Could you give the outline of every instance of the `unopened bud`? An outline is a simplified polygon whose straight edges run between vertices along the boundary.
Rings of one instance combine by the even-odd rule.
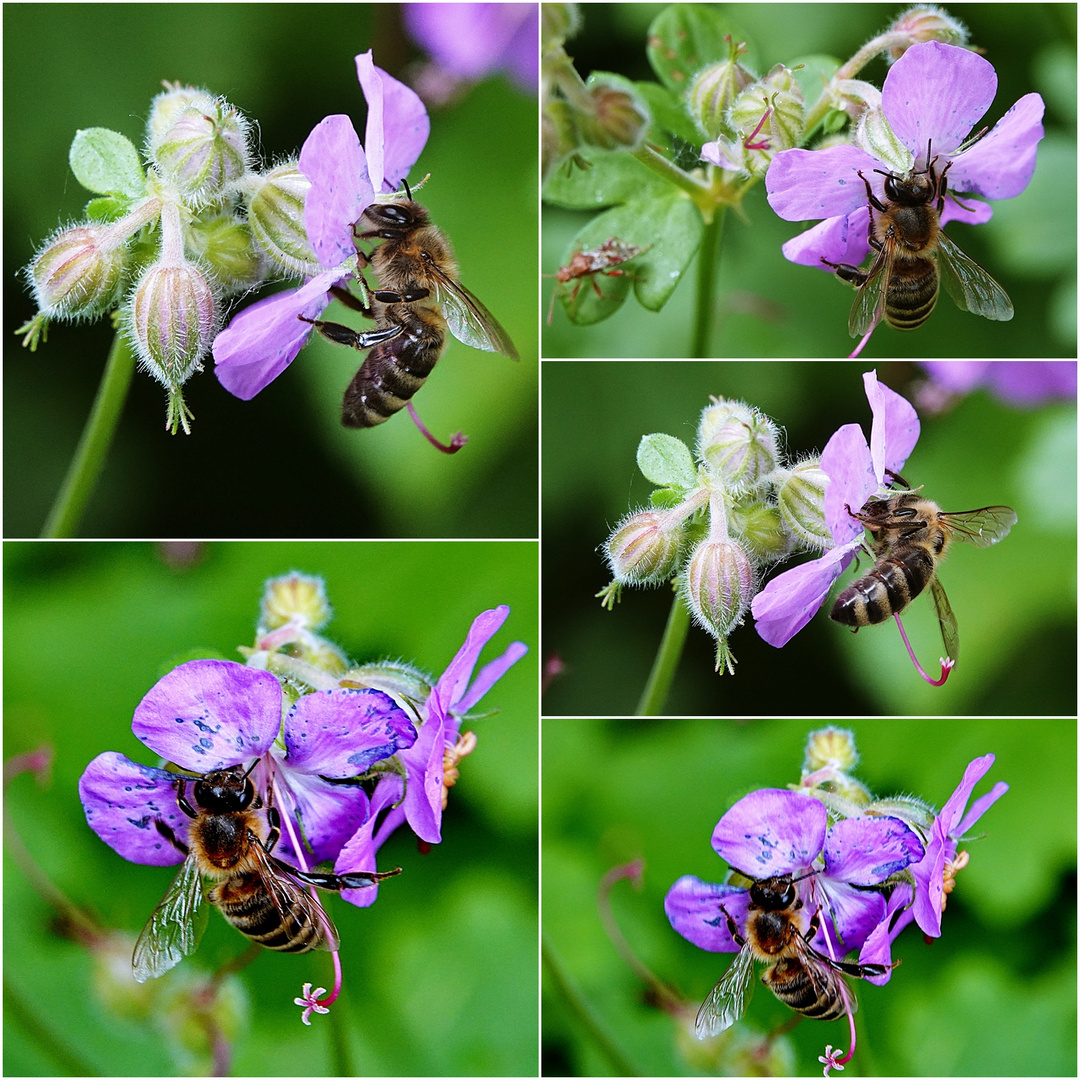
[[[249,202],[248,219],[255,240],[271,260],[291,275],[309,277],[318,275],[323,270],[308,239],[304,219],[304,207],[306,196],[311,186],[310,181],[300,172],[296,162],[289,162],[272,170],[254,181],[255,190]]]
[[[181,115],[190,109],[203,113],[210,113],[216,108],[217,100],[215,96],[203,89],[176,83],[165,82],[166,89],[153,99],[147,123],[147,137],[149,145],[154,145],[163,138],[171,127]]]
[[[41,249],[28,269],[34,295],[39,311],[51,317],[64,318],[90,317],[104,313],[115,306],[123,290],[127,260],[126,249],[108,226],[84,225],[64,230],[56,235]]]
[[[752,557],[760,563],[774,562],[789,553],[791,545],[781,522],[780,512],[776,506],[758,501],[747,503],[739,501],[730,510],[728,520],[730,531],[745,545]]]
[[[804,760],[804,771],[813,772],[826,767],[842,772],[850,772],[858,762],[859,758],[856,748],[854,734],[849,730],[832,726],[814,731],[808,734]]]
[[[675,520],[670,514],[649,510],[630,515],[618,525],[606,543],[604,549],[615,581],[634,583],[658,582],[668,579],[675,573],[683,534],[682,523]]]
[[[824,515],[824,495],[829,479],[816,458],[796,465],[788,474],[777,489],[777,502],[783,525],[806,547],[817,550],[824,550],[833,545],[833,538]]]
[[[748,416],[741,411],[735,412],[718,425],[711,425],[708,440],[699,446],[699,453],[712,475],[721,479],[729,489],[748,491],[753,489],[776,468],[780,457],[776,426],[763,415],[747,409]]]
[[[855,144],[866,151],[878,160],[888,165],[894,173],[906,173],[914,163],[914,155],[900,140],[893,131],[885,115],[882,107],[879,105],[868,108],[859,121],[854,140]]]
[[[152,137],[148,151],[164,177],[174,184],[183,196],[196,206],[204,205],[220,197],[228,185],[240,179],[249,167],[248,124],[246,118],[224,100],[216,100],[210,109],[194,103],[179,111],[165,129]]]
[[[585,143],[607,150],[637,147],[643,138],[649,124],[649,114],[646,107],[629,87],[618,86],[603,80],[589,84],[590,109],[577,114],[576,120],[579,131]]]
[[[802,93],[790,69],[778,63],[765,77],[744,90],[733,104],[729,114],[729,123],[743,138],[742,144],[746,152],[746,167],[752,175],[763,176],[776,153],[798,146],[804,133],[805,113]]]
[[[888,54],[889,63],[895,62],[913,44],[930,41],[937,41],[957,46],[965,46],[969,39],[968,29],[963,24],[935,5],[918,5],[903,13],[890,27],[889,34],[904,34],[908,39],[906,43],[893,47]]]
[[[581,19],[577,3],[546,2],[541,5],[541,38],[543,51],[561,46],[565,40],[574,36],[580,27]]]
[[[178,389],[201,365],[201,361],[208,352],[217,323],[217,308],[212,290],[204,274],[192,263],[186,262],[176,266],[154,265],[149,267],[135,290],[131,300],[130,329],[140,361],[152,376],[171,389]]]
[[[697,622],[718,640],[717,671],[723,666],[733,673],[734,658],[727,647],[726,636],[741,623],[754,595],[755,587],[754,572],[749,556],[739,544],[729,540],[715,540],[705,539],[695,548],[688,563],[685,581],[687,603]]]
[[[219,215],[208,219],[197,218],[190,224],[186,238],[189,252],[199,258],[201,263],[210,271],[225,290],[231,293],[243,292],[262,281],[264,262],[254,244],[251,230],[247,224],[228,215]]]
[[[323,580],[317,577],[294,572],[287,575],[267,580],[261,602],[260,625],[267,630],[274,630],[292,621],[310,630],[318,629],[329,620],[332,612],[328,600]]]
[[[734,45],[729,34],[725,39],[729,48],[729,56],[726,61],[705,67],[695,75],[687,94],[687,101],[691,118],[708,140],[716,140],[726,129],[726,114],[741,91],[754,82],[754,75],[737,62],[737,57],[745,51],[745,43]]]

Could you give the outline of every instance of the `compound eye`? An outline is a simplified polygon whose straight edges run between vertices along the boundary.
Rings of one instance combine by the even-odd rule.
[[[899,200],[899,190],[896,178],[890,175],[884,179],[884,192],[887,199],[894,202]]]
[[[781,896],[782,906],[785,908],[790,907],[796,901],[797,892],[794,885],[789,883],[784,890]]]

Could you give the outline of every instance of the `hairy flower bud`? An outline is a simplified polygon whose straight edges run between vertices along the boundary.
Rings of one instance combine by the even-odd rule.
[[[965,25],[935,5],[917,5],[904,12],[890,27],[889,34],[903,34],[909,39],[905,44],[892,47],[888,53],[889,64],[899,59],[910,45],[930,41],[937,41],[956,46],[965,46],[969,39],[969,33]]]
[[[779,461],[777,430],[774,424],[763,415],[744,408],[733,411],[722,423],[710,423],[707,441],[701,442],[701,426],[699,426],[699,454],[714,477],[720,478],[729,489],[747,491],[752,490],[775,469]]]
[[[605,544],[604,550],[615,581],[629,583],[659,582],[670,578],[676,570],[683,531],[682,523],[668,514],[651,510],[644,510],[630,515],[618,525]]]
[[[824,550],[833,545],[833,538],[825,519],[824,508],[824,493],[829,480],[818,459],[812,459],[794,466],[778,486],[777,493],[778,508],[784,527],[794,535],[802,545],[811,549]]]
[[[576,116],[577,127],[585,143],[607,150],[637,147],[643,138],[649,124],[649,114],[646,107],[632,90],[629,83],[625,87],[615,85],[605,80],[599,80],[590,84],[588,90],[590,105],[589,111],[579,111]]]
[[[855,767],[859,760],[853,733],[849,730],[831,726],[826,728],[813,731],[808,735],[803,766],[806,772],[812,772],[827,767],[843,772],[849,772]]]
[[[758,563],[774,562],[788,554],[791,548],[790,540],[783,527],[779,509],[770,503],[754,501],[749,503],[738,502],[731,508],[728,518],[728,525],[732,534],[736,536]]]
[[[685,590],[687,602],[696,622],[718,639],[716,671],[724,667],[733,674],[735,660],[727,646],[726,636],[742,621],[755,593],[754,571],[749,556],[741,545],[730,540],[706,539],[697,545],[690,557],[685,576]]]
[[[331,610],[323,580],[317,577],[294,572],[269,580],[265,583],[260,610],[260,625],[268,631],[276,629],[292,621],[312,630],[320,628],[331,618]]]
[[[81,225],[60,232],[47,242],[35,257],[28,269],[28,274],[39,311],[51,317],[67,318],[90,317],[104,313],[114,307],[119,299],[124,285],[127,256],[125,247],[117,241],[115,232],[107,226]]]
[[[542,50],[560,47],[565,40],[574,36],[580,28],[581,18],[577,4],[565,2],[546,2],[541,5],[541,32]]]
[[[701,132],[710,140],[716,140],[726,129],[726,114],[741,91],[754,82],[754,75],[737,62],[737,57],[746,51],[744,43],[734,45],[729,34],[725,39],[728,43],[729,55],[727,60],[705,67],[694,76],[686,96],[690,115]]]
[[[190,223],[186,236],[188,249],[229,293],[242,292],[260,283],[263,278],[264,261],[253,243],[252,232],[248,224],[229,215],[222,214],[208,218],[198,218]]]
[[[299,170],[296,162],[288,162],[253,180],[253,192],[248,204],[248,221],[256,242],[273,262],[292,275],[309,277],[317,275],[322,269],[308,239],[304,219],[304,205],[311,183]]]
[[[797,146],[802,138],[805,124],[805,110],[801,90],[790,69],[778,63],[764,78],[746,88],[734,102],[729,113],[728,122],[742,137],[742,144],[746,152],[745,165],[752,175],[763,176],[776,153]]]
[[[218,314],[213,292],[204,274],[192,263],[186,262],[176,266],[156,265],[149,267],[133,293],[130,304],[130,329],[142,366],[155,378],[170,389],[178,389],[193,373],[201,368],[201,360],[208,353],[216,327]]]
[[[248,145],[249,124],[245,117],[225,101],[218,99],[209,110],[202,104],[192,103],[172,115],[170,123],[152,134],[148,151],[163,176],[174,185],[184,197],[197,207],[220,198],[228,185],[240,179],[249,167],[250,149]]]

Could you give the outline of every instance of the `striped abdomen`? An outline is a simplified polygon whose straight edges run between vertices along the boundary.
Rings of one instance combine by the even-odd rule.
[[[884,319],[894,328],[900,330],[916,329],[928,319],[937,302],[939,290],[939,272],[936,262],[932,258],[897,259],[893,263],[887,293],[884,299]]]
[[[762,980],[780,1000],[794,1010],[812,1018],[823,1020],[833,1020],[848,1012],[848,997],[840,975],[824,965],[815,966],[812,980],[808,967],[798,959],[784,957],[769,967],[762,975]]]
[[[285,892],[271,892],[263,875],[256,873],[240,873],[227,878],[214,887],[208,895],[208,900],[216,905],[227,920],[242,933],[266,948],[289,952],[304,952],[320,947],[324,939],[323,925],[316,921],[304,907],[292,902]]]
[[[857,627],[881,623],[892,615],[902,612],[912,600],[928,586],[934,577],[935,563],[930,553],[922,547],[912,547],[878,562],[868,573],[848,587],[840,594],[831,611],[831,618],[846,625]]]

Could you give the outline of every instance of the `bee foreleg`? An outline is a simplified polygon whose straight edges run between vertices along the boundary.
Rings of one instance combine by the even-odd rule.
[[[155,819],[155,826],[160,835],[170,843],[185,856],[189,855],[189,850],[186,844],[179,840],[170,826],[159,819]]]
[[[738,926],[735,920],[721,904],[720,909],[726,918],[728,931],[733,940],[740,948],[745,945],[745,940],[739,931]]]
[[[347,307],[360,313],[370,319],[375,318],[369,306],[362,300],[340,286],[330,286],[329,292]],[[370,295],[370,290],[361,275],[360,280],[365,296]]]
[[[833,268],[837,277],[856,286],[860,286],[864,284],[869,276],[866,272],[850,264],[839,263],[839,264],[831,262],[822,257],[820,261]]]
[[[399,324],[360,333],[342,324],[310,319],[301,315],[298,318],[313,325],[322,335],[332,342],[345,345],[361,351],[399,336],[404,328]]]

